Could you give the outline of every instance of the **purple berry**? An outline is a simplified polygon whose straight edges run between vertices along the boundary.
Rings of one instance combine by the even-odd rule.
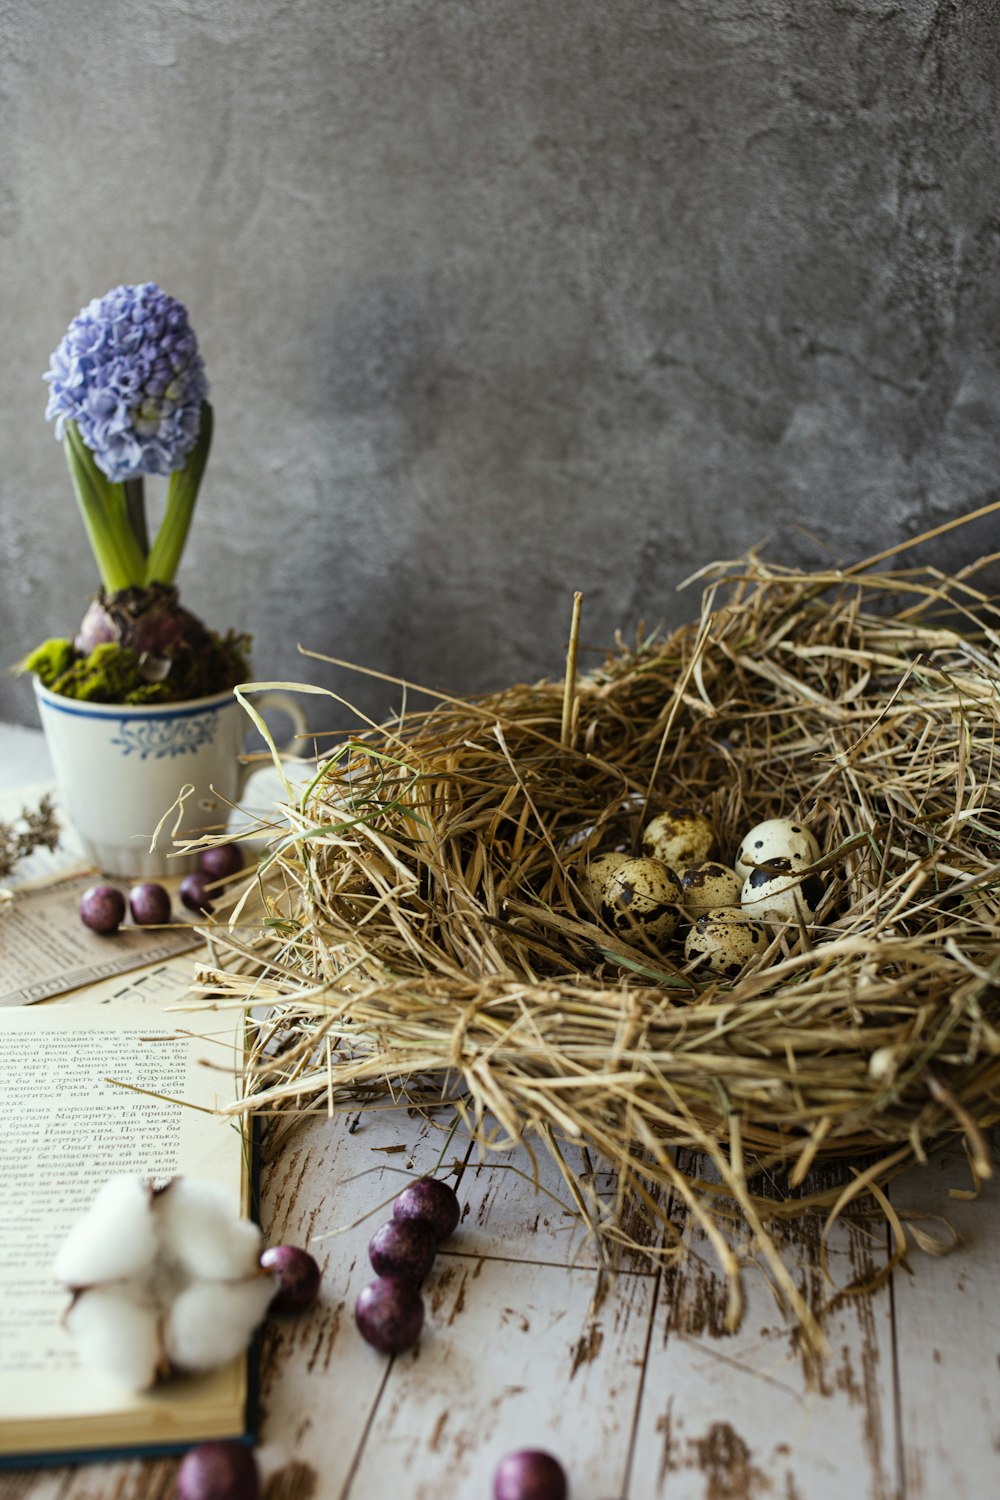
[[[566,1500],[568,1489],[565,1473],[560,1463],[548,1453],[540,1450],[520,1450],[506,1456],[497,1467],[494,1478],[494,1500]]]
[[[176,1500],[258,1500],[260,1491],[257,1464],[251,1449],[239,1443],[211,1442],[191,1449],[181,1462],[176,1481]]]
[[[207,894],[208,879],[201,870],[186,875],[180,883],[179,894],[182,904],[191,911],[208,914],[214,910],[213,903]]]
[[[428,1228],[438,1242],[445,1240],[456,1229],[461,1213],[460,1205],[454,1190],[440,1179],[424,1177],[406,1187],[396,1198],[393,1210],[394,1219],[420,1222]]]
[[[129,893],[129,907],[133,921],[139,925],[157,925],[169,922],[171,913],[170,897],[164,887],[154,882],[143,882],[133,886]]]
[[[269,1306],[269,1313],[298,1314],[315,1302],[320,1284],[320,1270],[316,1260],[307,1252],[290,1244],[267,1248],[260,1256],[260,1266],[272,1275],[278,1286]]]
[[[119,890],[108,884],[98,884],[90,887],[82,894],[79,905],[79,912],[82,922],[90,929],[102,935],[109,935],[117,931],[124,917],[126,908],[125,898]]]
[[[420,1221],[394,1218],[379,1228],[369,1243],[369,1260],[378,1275],[396,1276],[416,1284],[421,1283],[430,1269],[435,1256],[436,1238],[428,1226]]]
[[[424,1318],[423,1300],[413,1284],[400,1278],[388,1276],[380,1278],[363,1289],[355,1304],[355,1317],[359,1330],[366,1341],[380,1351],[390,1354],[400,1353],[411,1347],[419,1338]]]
[[[223,844],[203,849],[198,858],[199,869],[211,881],[224,879],[235,874],[243,868],[244,861],[242,852],[237,844]]]

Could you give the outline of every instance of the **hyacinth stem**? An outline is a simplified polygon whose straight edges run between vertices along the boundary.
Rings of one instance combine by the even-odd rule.
[[[149,553],[149,541],[145,507],[144,482],[142,474],[124,481],[124,486],[128,515],[133,532],[144,555]]]
[[[163,518],[145,564],[144,580],[147,587],[154,583],[171,584],[174,580],[184,549],[200,485],[208,459],[213,429],[212,407],[205,400],[202,404],[198,437],[183,469],[172,473],[169,481]]]
[[[145,557],[132,529],[123,484],[112,484],[98,468],[91,452],[84,443],[74,421],[67,422],[64,445],[71,476],[90,545],[105,588],[109,593],[143,584],[146,566]]]

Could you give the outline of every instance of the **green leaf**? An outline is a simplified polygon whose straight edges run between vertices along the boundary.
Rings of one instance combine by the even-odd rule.
[[[112,592],[132,586],[141,586],[144,579],[145,559],[131,526],[123,484],[112,484],[98,468],[93,454],[83,441],[75,423],[68,422],[63,446],[90,545],[106,590]]]
[[[213,429],[213,415],[211,405],[206,400],[202,404],[198,437],[183,469],[173,472],[170,477],[163,517],[146,562],[144,580],[147,587],[154,583],[172,584],[181,560],[201,482],[208,459]]]

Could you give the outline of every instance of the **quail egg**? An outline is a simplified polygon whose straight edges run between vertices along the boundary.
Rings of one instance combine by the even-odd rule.
[[[756,825],[744,836],[737,854],[735,870],[742,883],[754,868],[784,858],[791,860],[790,869],[801,870],[818,860],[821,853],[816,838],[802,822],[792,819],[780,817],[766,820]]]
[[[750,916],[769,921],[811,921],[823,893],[822,882],[815,876],[802,876],[797,873],[789,856],[770,859],[770,869],[761,868],[751,869],[744,882],[741,893],[741,907]]]
[[[679,873],[682,890],[682,904],[687,915],[693,921],[712,909],[726,907],[739,908],[742,883],[732,869],[718,861],[704,860],[685,868]]]
[[[699,918],[689,931],[685,943],[685,957],[687,961],[700,960],[702,968],[717,976],[735,979],[752,960],[764,952],[768,944],[769,936],[766,926],[761,922],[753,920],[747,913],[736,907],[724,907],[711,910]]]
[[[665,940],[672,935],[681,917],[681,887],[676,875],[663,861],[653,858],[627,858],[613,870],[604,892],[601,909],[602,918],[609,927],[626,937],[642,934],[656,941]]]
[[[615,869],[628,860],[629,856],[621,852],[612,851],[593,856],[585,867],[581,869],[577,875],[577,886],[584,901],[593,910],[599,912],[607,884]]]
[[[644,855],[658,859],[676,870],[705,859],[711,854],[715,839],[714,828],[702,814],[690,808],[676,807],[665,811],[653,819],[644,830],[642,838],[642,851]]]

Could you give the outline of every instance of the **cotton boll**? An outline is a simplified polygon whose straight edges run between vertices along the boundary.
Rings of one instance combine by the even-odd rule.
[[[129,1278],[152,1264],[157,1250],[155,1225],[151,1207],[151,1191],[145,1178],[131,1176],[112,1178],[102,1187],[87,1212],[72,1228],[57,1254],[54,1266],[55,1278],[72,1288]]]
[[[174,1259],[189,1276],[220,1281],[252,1275],[257,1269],[262,1243],[261,1231],[251,1221],[235,1216],[229,1197],[214,1184],[188,1178],[177,1178],[156,1198],[154,1207],[164,1254]]]
[[[211,1369],[232,1359],[245,1349],[255,1329],[263,1319],[274,1294],[274,1283],[268,1275],[259,1275],[247,1280],[230,1282],[193,1282],[172,1303],[164,1329],[164,1345],[171,1363],[184,1370],[197,1372]]]
[[[124,1291],[115,1288],[95,1287],[79,1294],[65,1317],[66,1326],[74,1338],[81,1361],[135,1391],[147,1390],[155,1383],[162,1359],[157,1309],[149,1303],[135,1300]]]
[[[226,1194],[215,1185],[177,1177],[157,1194],[140,1178],[121,1178],[105,1184],[85,1218],[73,1230],[57,1256],[57,1275],[77,1293],[65,1320],[83,1363],[95,1366],[131,1388],[144,1390],[175,1363],[201,1371],[230,1359],[243,1350],[274,1295],[274,1280],[257,1266],[263,1237],[257,1227],[240,1216]]]

